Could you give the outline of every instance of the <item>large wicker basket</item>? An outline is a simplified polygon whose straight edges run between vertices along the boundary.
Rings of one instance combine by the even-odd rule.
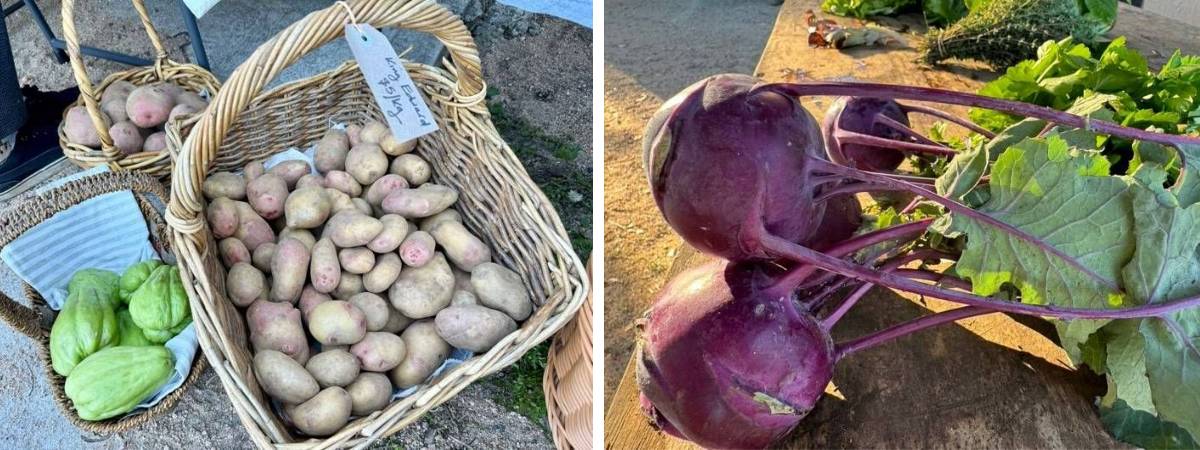
[[[479,378],[505,368],[572,319],[589,289],[584,267],[572,249],[556,211],[533,182],[493,126],[484,103],[485,88],[476,47],[462,20],[432,0],[364,0],[348,2],[350,11],[339,4],[310,14],[259,47],[231,76],[184,143],[172,174],[172,193],[168,216],[200,342],[252,440],[261,448],[308,448],[363,447],[408,425]],[[519,272],[533,297],[543,304],[529,320],[491,349],[444,373],[410,395],[367,417],[356,419],[330,438],[298,441],[268,404],[253,374],[246,330],[241,314],[225,296],[223,271],[217,257],[217,247],[205,221],[202,181],[214,168],[237,167],[293,146],[304,147],[318,140],[332,121],[356,121],[382,117],[355,64],[347,63],[338,68],[264,93],[263,88],[291,63],[311,51],[341,36],[351,14],[360,23],[381,27],[392,26],[432,33],[446,45],[452,59],[445,69],[406,62],[408,72],[425,95],[441,130],[421,138],[416,152],[432,164],[435,182],[457,188],[465,225],[491,246],[497,261]]]
[[[142,0],[131,0],[139,16],[156,54],[154,66],[140,67],[110,74],[98,86],[92,84],[85,67],[80,50],[80,43],[74,20],[74,0],[62,0],[63,33],[73,73],[80,91],[80,97],[66,109],[84,104],[101,140],[101,149],[70,142],[67,137],[62,123],[59,127],[59,140],[65,156],[77,165],[85,168],[100,165],[106,165],[115,170],[131,170],[145,172],[160,178],[170,176],[173,150],[168,138],[168,148],[158,152],[143,152],[126,155],[116,148],[101,115],[99,100],[102,92],[115,81],[127,81],[135,85],[142,85],[160,81],[175,84],[186,90],[198,93],[205,91],[214,96],[218,91],[221,85],[214,75],[197,65],[177,62],[169,59],[161,38],[151,21]],[[174,133],[186,133],[190,126],[175,125]],[[174,120],[185,121],[186,116]],[[170,131],[171,126],[164,126]]]
[[[166,196],[163,186],[151,176],[127,172],[107,172],[72,181],[22,201],[0,215],[0,247],[5,246],[27,231],[58,213],[90,199],[109,193],[127,190],[132,191],[148,223],[152,241],[156,248],[169,251],[170,244],[167,238],[167,224],[151,198],[155,196],[160,203]],[[27,306],[0,293],[0,318],[15,330],[28,337],[37,345],[40,359],[55,401],[64,416],[80,429],[97,433],[120,432],[147,422],[169,411],[200,376],[206,366],[204,358],[195,358],[189,375],[182,386],[169,394],[156,405],[143,412],[102,421],[87,421],[80,418],[64,392],[65,378],[53,370],[49,354],[49,340],[50,330],[57,313],[48,306],[42,296],[29,285],[23,283],[24,293],[31,303]]]
[[[593,371],[592,312],[593,295],[590,293],[574,319],[556,335],[549,350],[543,382],[543,386],[549,421],[556,448],[560,450],[590,450],[592,446],[592,413],[593,402],[592,375]],[[588,274],[591,275],[591,260],[588,264]]]

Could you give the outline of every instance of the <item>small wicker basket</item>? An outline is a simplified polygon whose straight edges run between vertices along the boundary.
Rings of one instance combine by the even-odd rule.
[[[142,85],[161,81],[171,83],[196,93],[205,91],[214,96],[221,87],[214,75],[197,65],[176,62],[169,59],[161,38],[148,16],[143,0],[131,0],[156,53],[154,66],[140,67],[110,74],[97,86],[93,85],[86,71],[80,50],[80,44],[74,21],[74,0],[62,0],[63,33],[73,73],[80,91],[80,97],[66,109],[81,105],[85,106],[101,140],[101,148],[98,149],[70,142],[66,136],[64,124],[60,124],[58,132],[60,144],[65,156],[77,165],[87,168],[99,165],[106,165],[115,170],[131,170],[145,172],[163,179],[170,175],[173,149],[169,138],[167,148],[158,152],[143,152],[126,155],[116,148],[101,115],[99,100],[102,92],[115,81],[127,81],[135,85]],[[174,132],[186,134],[190,125],[175,125]],[[185,116],[177,118],[173,122],[187,120]],[[168,125],[163,127],[170,132],[172,127]]]
[[[592,446],[592,413],[593,399],[592,378],[593,370],[592,349],[592,308],[593,296],[591,292],[575,318],[556,335],[549,350],[543,385],[550,426],[557,450],[590,450]],[[588,264],[588,275],[591,276],[591,260]]]
[[[483,100],[486,92],[475,44],[463,21],[433,0],[358,0],[313,12],[260,46],[231,76],[182,145],[173,172],[168,218],[202,348],[219,377],[251,439],[259,447],[319,449],[366,446],[381,437],[395,433],[479,379],[512,364],[534,346],[551,336],[575,316],[589,289],[584,267],[573,251],[557,213],[494,128]],[[332,121],[353,122],[383,118],[356,65],[349,62],[333,70],[263,92],[266,85],[300,57],[342,35],[351,15],[360,23],[380,27],[393,26],[431,33],[443,42],[452,57],[444,68],[406,62],[406,69],[424,95],[441,130],[420,139],[416,152],[431,163],[435,182],[458,189],[464,224],[491,246],[496,261],[517,271],[541,307],[517,329],[486,353],[475,356],[418,388],[417,392],[369,416],[357,418],[329,438],[309,439],[293,435],[270,406],[253,374],[246,327],[241,314],[226,297],[223,270],[217,258],[217,247],[205,219],[202,182],[213,169],[236,168],[294,146],[303,148],[319,139]]]
[[[92,198],[109,193],[127,190],[132,191],[149,225],[151,240],[157,249],[170,251],[166,221],[149,197],[156,197],[160,202],[167,197],[163,186],[153,177],[143,174],[124,172],[107,172],[72,181],[20,202],[0,215],[0,247],[6,246],[27,231],[56,214]],[[24,305],[0,293],[0,318],[11,327],[35,342],[55,401],[64,416],[80,429],[96,433],[110,433],[124,431],[152,420],[156,417],[169,411],[195,382],[207,366],[204,358],[195,357],[189,376],[179,388],[169,394],[156,405],[140,413],[101,421],[88,421],[80,418],[64,392],[65,378],[52,369],[49,351],[50,330],[57,313],[48,306],[42,296],[28,284],[23,284],[24,292],[30,301],[30,306]]]

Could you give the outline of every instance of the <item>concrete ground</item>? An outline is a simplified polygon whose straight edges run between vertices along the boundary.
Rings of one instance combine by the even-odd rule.
[[[779,7],[770,0],[666,0],[651,2],[635,0],[607,0],[605,6],[605,154],[605,400],[607,406],[633,349],[634,321],[641,316],[666,279],[680,241],[663,222],[649,192],[643,168],[641,140],[646,122],[663,101],[692,83],[710,75],[729,72],[752,73],[770,33]]]
[[[498,118],[498,128],[557,207],[581,254],[591,247],[591,31],[565,21],[532,15],[486,0],[451,0],[442,2],[461,15],[475,34],[492,94],[489,104]],[[188,391],[175,409],[151,423],[127,432],[103,436],[81,432],[61,417],[52,400],[32,342],[9,329],[0,326],[0,347],[8,350],[0,362],[0,447],[11,448],[248,448],[250,444],[216,376],[210,370]],[[376,446],[384,448],[553,448],[544,416],[537,416],[541,387],[526,380],[540,380],[538,361],[523,361],[522,369],[508,370],[472,386],[413,425]],[[298,18],[331,2],[316,0],[225,0],[199,21],[214,73],[222,80],[261,43]],[[86,44],[149,57],[149,46],[134,11],[123,2],[76,1],[76,24]],[[21,11],[6,19],[22,84],[58,91],[76,84],[68,65],[56,64],[27,12]],[[148,0],[147,5],[175,60],[189,60],[188,40],[174,0]],[[276,82],[298,79],[334,67],[351,56],[344,43],[337,41],[310,54],[288,70]],[[440,49],[433,38],[415,33],[385,30],[399,52],[412,45],[411,60],[434,62]],[[126,66],[88,58],[89,75],[94,82]],[[14,298],[22,298],[18,279],[5,268],[0,271],[0,290]],[[59,3],[42,0],[41,5],[55,32],[61,36]],[[74,168],[64,168],[56,173],[72,173]]]

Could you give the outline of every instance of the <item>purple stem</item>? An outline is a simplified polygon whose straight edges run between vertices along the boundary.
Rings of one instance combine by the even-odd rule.
[[[931,281],[935,283],[944,285],[950,288],[963,290],[968,292],[972,291],[972,287],[971,283],[963,279],[940,273],[917,269],[897,269],[893,273],[915,280],[920,280]]]
[[[989,130],[983,128],[972,122],[960,118],[940,110],[919,105],[902,105],[901,106],[906,112],[915,112],[932,116],[954,123],[984,136],[989,140],[994,138],[995,134]]]
[[[949,148],[924,136],[902,123],[882,114],[876,114],[875,121],[894,130],[903,134],[908,137],[917,141],[922,144],[942,146],[943,148]]]
[[[953,277],[920,270],[898,269],[902,266],[916,260],[928,259],[932,257],[943,258],[944,253],[927,249],[923,249],[892,259],[881,266],[880,271],[891,272],[907,276],[911,278],[925,279],[936,281],[940,278],[957,281],[955,288],[961,288],[965,284],[966,290],[970,291],[970,284]],[[822,321],[822,325],[828,332],[875,284],[865,283],[845,299],[841,305]]]
[[[1121,126],[1107,121],[1087,118],[1045,107],[1014,101],[998,99],[943,89],[873,83],[839,82],[814,82],[810,83],[779,83],[758,85],[752,92],[761,89],[770,89],[796,96],[841,96],[901,99],[942,103],[985,108],[1016,115],[1036,118],[1075,128],[1088,129],[1119,138],[1142,140],[1163,144],[1200,146],[1200,138],[1165,134]],[[950,115],[932,109],[909,106],[905,107],[911,110],[941,117],[952,120]]]
[[[821,320],[820,326],[828,332],[859,300],[876,285],[865,282],[854,291],[828,316]]]
[[[892,240],[910,238],[922,234],[935,219],[929,218],[863,234],[841,242],[833,247],[827,249],[823,252],[833,258],[840,258],[867,247]],[[764,289],[772,297],[782,296],[796,288],[819,268],[810,264],[803,264],[792,269],[781,277],[772,285]]]
[[[894,326],[890,328],[842,343],[836,345],[836,361],[852,353],[873,347],[883,343],[927,328],[976,316],[997,312],[988,308],[967,306],[923,316],[919,318]]]
[[[901,215],[911,213],[921,202],[923,198],[919,196],[914,196],[914,197],[907,206],[904,207],[900,212]]]
[[[864,172],[885,177],[889,179],[917,185],[934,186],[937,178],[908,175],[879,172],[861,171]],[[859,169],[853,169],[856,170],[862,171]]]
[[[1124,291],[1113,281],[1103,278],[1077,260],[1063,253],[1058,249],[1023,231],[1008,224],[923,188],[884,176],[839,165],[811,157],[815,169],[830,172],[862,181],[902,188],[945,207],[951,212],[960,214],[993,227],[1001,231],[1037,246],[1044,251],[1052,254],[1091,278],[1096,282],[1119,294]]]
[[[854,194],[866,192],[884,192],[905,191],[905,189],[898,189],[894,187],[890,187],[877,184],[860,182],[853,184],[843,184],[823,192],[813,200],[816,202],[823,202],[842,194],[852,193]]]
[[[862,284],[858,281],[853,279],[838,276],[834,274],[833,276],[840,278],[836,281],[831,283],[819,292],[817,295],[813,296],[811,304],[809,306],[809,310],[814,313],[822,308],[832,296],[833,293],[851,284]],[[830,272],[824,272],[827,274]]]
[[[842,144],[848,144],[846,143],[865,145],[930,154],[937,156],[953,156],[958,153],[954,150],[939,144],[930,145],[896,140],[863,134],[840,129],[833,132],[835,139]]]
[[[762,229],[761,234],[764,247],[779,257],[807,264],[811,264],[828,271],[890,288],[971,306],[990,308],[997,311],[1062,319],[1124,319],[1157,317],[1184,309],[1200,306],[1200,295],[1163,303],[1116,309],[1075,308],[1050,305],[1031,305],[997,300],[968,293],[950,290],[914,281],[904,277],[850,263],[778,237]]]

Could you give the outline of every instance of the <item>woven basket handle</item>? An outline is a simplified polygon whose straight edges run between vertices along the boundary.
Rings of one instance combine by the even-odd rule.
[[[116,148],[101,115],[101,111],[99,103],[100,91],[90,81],[82,58],[79,39],[74,20],[74,0],[63,0],[61,6],[63,34],[67,49],[73,74],[92,122],[97,131],[101,141],[101,151],[107,158],[118,159],[121,155],[120,151]],[[159,34],[150,19],[143,0],[130,0],[139,16],[151,43],[156,51],[155,62],[156,70],[161,70],[163,61],[168,57],[166,49]],[[162,73],[159,73],[160,78],[164,78]]]
[[[201,185],[230,127],[258,94],[282,71],[304,55],[343,35],[345,25],[351,21],[345,4],[335,4],[325,9],[316,11],[291,25],[263,44],[232,73],[192,131],[176,160],[172,175],[172,196],[167,216],[168,223],[178,231],[189,236],[202,248],[204,244],[195,234],[203,227]],[[441,41],[450,52],[457,83],[454,95],[457,102],[463,105],[479,104],[486,94],[477,47],[467,27],[455,14],[433,0],[357,0],[346,2],[358,23],[381,27],[392,26],[431,33]]]
[[[150,175],[133,172],[108,172],[73,180],[20,202],[0,215],[0,248],[6,246],[23,234],[56,214],[90,199],[109,193],[127,190],[166,198],[166,193],[161,183]],[[35,309],[16,301],[0,291],[0,318],[12,328],[25,335],[35,339],[47,333],[41,325],[41,317]]]

